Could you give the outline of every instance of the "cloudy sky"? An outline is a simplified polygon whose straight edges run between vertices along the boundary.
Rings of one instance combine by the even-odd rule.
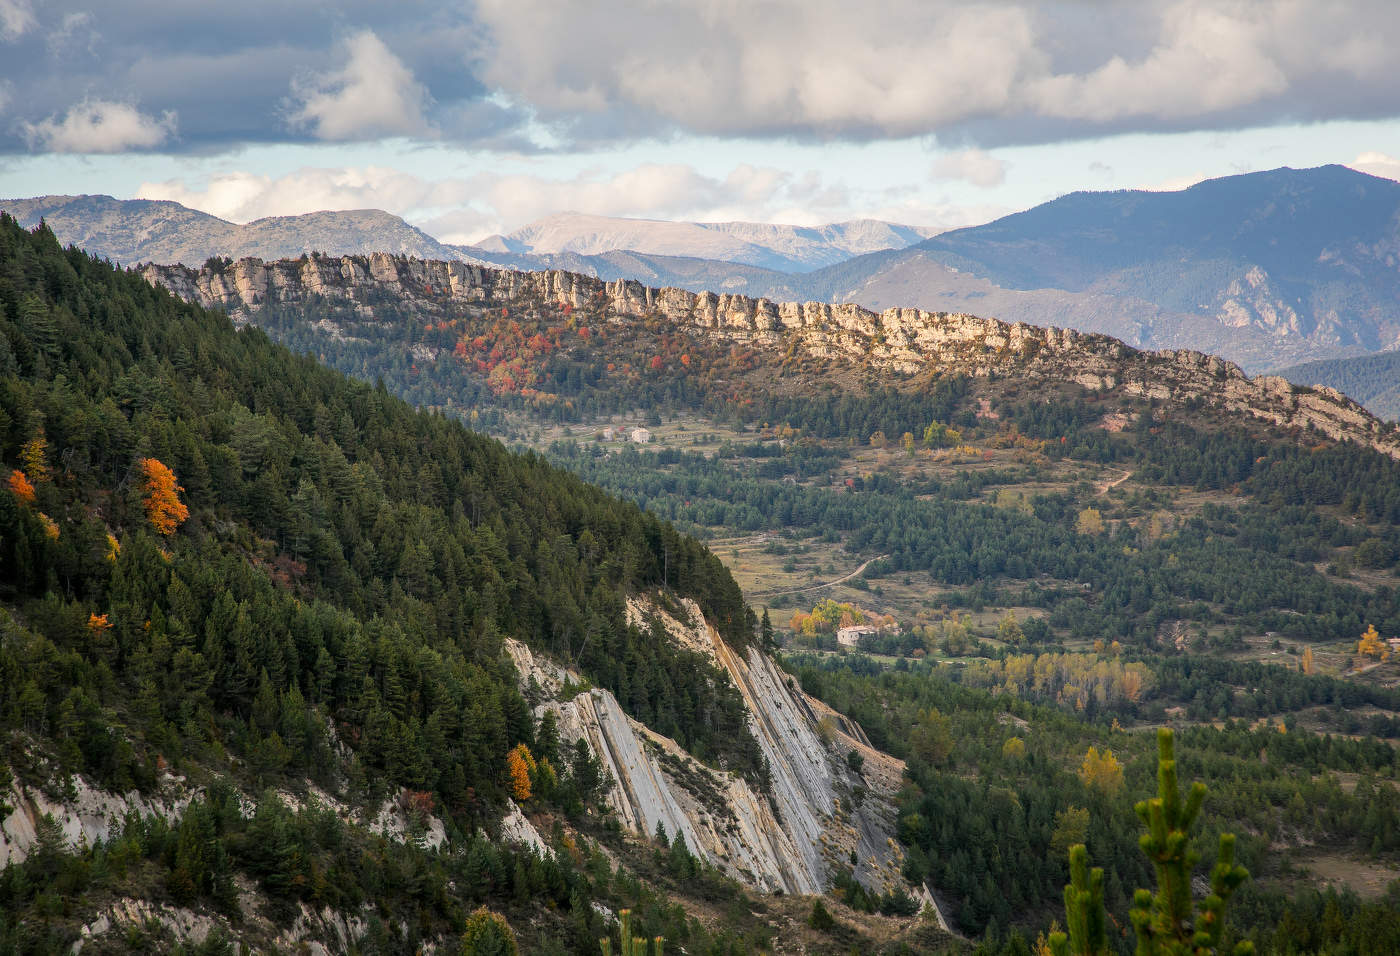
[[[1273,167],[1339,163],[1400,179],[1400,91],[1391,54],[1400,47],[1400,5],[1390,0],[767,0],[283,0],[212,4],[190,0],[0,0],[0,197],[79,192],[174,200],[236,221],[329,208],[386,208],[448,241],[468,241],[563,210],[655,218],[816,223],[871,216],[935,227],[974,223],[1078,189],[1178,188],[1202,178]]]

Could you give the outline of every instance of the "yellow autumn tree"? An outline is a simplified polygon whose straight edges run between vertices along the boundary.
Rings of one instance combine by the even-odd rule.
[[[1024,633],[1013,611],[1008,610],[998,623],[998,639],[1010,645],[1021,645],[1025,639]]]
[[[50,473],[47,458],[48,444],[41,430],[40,432],[24,444],[20,451],[20,460],[23,471],[30,481],[36,484],[42,483],[50,479]]]
[[[1372,658],[1378,661],[1387,660],[1390,655],[1388,648],[1373,625],[1369,625],[1366,631],[1362,634],[1358,644],[1358,653],[1363,656]]]
[[[26,504],[34,504],[36,496],[35,489],[22,470],[15,469],[11,473],[6,483],[10,491],[22,502]]]
[[[1103,533],[1105,527],[1101,512],[1097,508],[1087,507],[1078,514],[1076,522],[1076,530],[1079,534],[1088,535],[1098,535]]]
[[[148,519],[157,532],[164,535],[172,534],[180,524],[188,518],[189,510],[179,499],[178,492],[184,490],[177,482],[174,473],[165,465],[155,458],[145,458],[139,464],[145,481],[143,489],[143,500]]]
[[[535,768],[535,761],[528,747],[522,743],[513,748],[507,755],[507,772],[513,796],[517,801],[525,801],[530,799],[532,794],[531,775]]]
[[[1086,786],[1112,795],[1123,787],[1123,771],[1121,763],[1115,758],[1111,750],[1106,750],[1100,753],[1095,746],[1090,746],[1082,763],[1079,774]]]
[[[1308,675],[1314,674],[1315,670],[1314,654],[1311,647],[1305,647],[1301,657],[1301,672]]]

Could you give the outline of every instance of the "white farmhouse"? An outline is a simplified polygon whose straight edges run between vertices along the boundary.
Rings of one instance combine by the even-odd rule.
[[[630,438],[631,442],[639,444],[646,444],[650,442],[652,438],[651,432],[646,427],[639,427],[633,429],[630,434]]]
[[[837,629],[837,641],[840,646],[851,647],[857,647],[860,639],[867,636],[875,636],[880,633],[880,629],[874,625],[862,624]]]

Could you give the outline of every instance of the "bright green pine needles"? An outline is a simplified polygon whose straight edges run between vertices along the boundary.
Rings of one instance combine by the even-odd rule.
[[[1224,929],[1226,904],[1233,893],[1249,876],[1246,870],[1234,862],[1235,836],[1221,835],[1218,860],[1211,872],[1211,893],[1197,905],[1192,901],[1191,874],[1200,857],[1188,833],[1199,815],[1207,790],[1203,784],[1194,782],[1183,802],[1177,778],[1172,730],[1159,729],[1158,796],[1138,803],[1134,809],[1147,828],[1139,844],[1154,864],[1158,891],[1136,890],[1130,916],[1136,935],[1138,956],[1211,956],[1218,953]],[[1053,932],[1048,940],[1054,956],[1105,956],[1109,951],[1103,893],[1103,869],[1089,869],[1087,849],[1080,843],[1070,849],[1071,883],[1064,888],[1068,933]],[[1254,952],[1252,943],[1240,942],[1232,950],[1238,956]]]
[[[631,911],[623,908],[619,911],[620,933],[620,956],[648,956],[648,941],[643,937],[633,937],[631,931]],[[651,941],[654,948],[651,952],[656,956],[663,956],[664,940],[662,936],[657,936]],[[612,956],[611,941],[605,938],[598,941],[604,956]]]
[[[1068,939],[1064,933],[1051,933],[1050,944],[1055,956],[1098,956],[1109,953],[1106,934],[1106,913],[1104,905],[1104,876],[1102,868],[1089,869],[1087,850],[1083,844],[1077,844],[1070,849],[1071,882],[1065,888],[1065,903],[1067,924],[1069,931]]]

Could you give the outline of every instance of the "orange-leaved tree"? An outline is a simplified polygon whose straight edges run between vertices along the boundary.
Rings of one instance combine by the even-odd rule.
[[[531,774],[535,766],[535,761],[527,746],[522,743],[513,748],[507,755],[507,770],[513,797],[518,801],[529,800],[532,794],[531,781]]]
[[[36,496],[35,490],[32,484],[21,470],[16,469],[11,472],[6,484],[10,491],[21,501],[26,504],[34,504]]]
[[[179,499],[178,492],[184,490],[177,482],[175,475],[166,465],[154,458],[145,458],[139,463],[144,480],[143,497],[147,517],[156,531],[164,536],[173,533],[180,524],[188,518],[189,510]]]

